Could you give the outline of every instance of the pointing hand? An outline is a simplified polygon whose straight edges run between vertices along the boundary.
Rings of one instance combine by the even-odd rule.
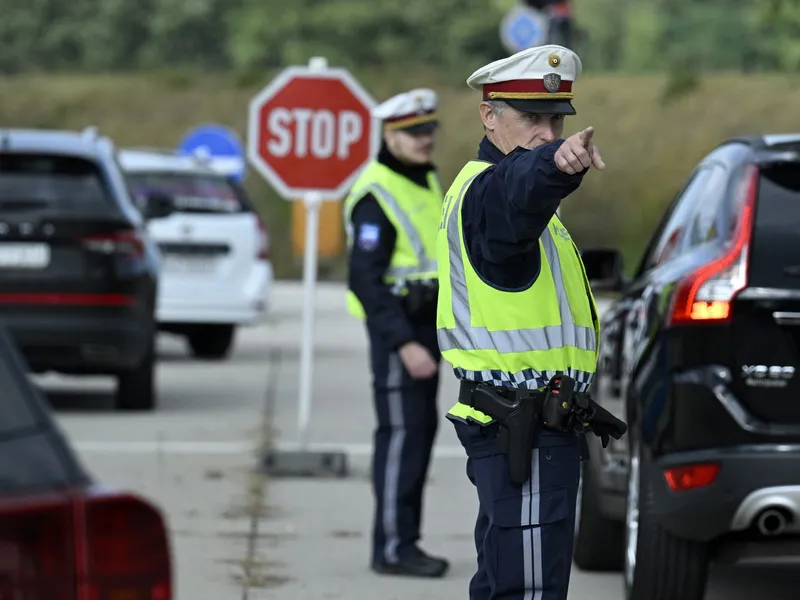
[[[570,174],[579,173],[592,166],[599,170],[603,170],[605,165],[597,148],[592,141],[594,129],[590,126],[566,139],[556,153],[554,158],[557,167],[563,172]]]

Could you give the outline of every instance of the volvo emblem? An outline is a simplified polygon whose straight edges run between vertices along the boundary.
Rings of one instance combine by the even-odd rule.
[[[794,366],[766,365],[742,365],[742,376],[745,380],[745,384],[752,387],[766,387],[779,388],[787,386],[789,380],[793,378],[796,370]]]

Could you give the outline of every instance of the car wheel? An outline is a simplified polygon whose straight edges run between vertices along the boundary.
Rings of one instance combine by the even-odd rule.
[[[188,342],[193,356],[197,358],[206,359],[221,359],[226,358],[232,349],[235,333],[235,327],[232,325],[203,325],[192,329],[188,336]]]
[[[709,558],[707,544],[675,537],[660,527],[654,514],[653,491],[655,472],[635,443],[631,453],[626,521],[626,545],[624,559],[624,579],[627,600],[702,600],[705,595]]]
[[[121,410],[130,411],[142,411],[154,409],[156,404],[155,373],[156,364],[155,355],[155,334],[149,344],[148,349],[143,359],[138,366],[128,371],[118,373],[117,377],[118,383],[116,395],[116,407]]]
[[[618,571],[622,569],[624,562],[625,536],[625,528],[623,523],[608,519],[600,512],[597,500],[599,492],[591,464],[589,461],[583,463],[577,503],[573,559],[579,569],[587,571]]]

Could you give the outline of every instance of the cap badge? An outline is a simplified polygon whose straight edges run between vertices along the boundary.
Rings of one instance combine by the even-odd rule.
[[[560,57],[556,54],[551,54],[548,59],[549,64],[553,67],[558,67],[561,61]]]
[[[560,75],[555,73],[550,73],[543,76],[543,83],[546,90],[551,93],[555,93],[558,92],[561,86],[561,82],[562,80]]]

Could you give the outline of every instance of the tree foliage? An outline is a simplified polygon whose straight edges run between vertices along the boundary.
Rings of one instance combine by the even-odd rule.
[[[353,68],[402,64],[457,68],[459,73],[504,55],[498,36],[499,22],[515,0],[403,0],[183,0],[0,0],[0,72],[145,70],[169,68],[252,72],[307,61],[312,55],[325,55],[330,62]],[[576,22],[581,34],[577,43],[587,68],[594,71],[733,70],[744,71],[797,70],[800,66],[800,3],[790,0],[574,0]]]

